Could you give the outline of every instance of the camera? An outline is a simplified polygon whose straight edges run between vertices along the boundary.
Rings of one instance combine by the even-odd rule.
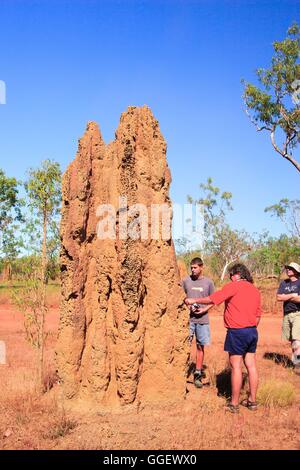
[[[197,303],[193,303],[191,306],[191,311],[194,313],[199,313],[200,307],[201,309],[201,304]]]
[[[193,303],[192,306],[194,309],[198,309],[201,308],[201,304],[197,303]]]

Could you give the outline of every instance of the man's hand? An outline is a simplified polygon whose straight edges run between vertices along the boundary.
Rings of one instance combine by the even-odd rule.
[[[296,293],[294,293],[293,298],[292,297],[293,302],[299,303],[300,301],[300,295]]]
[[[204,306],[200,308],[198,312],[197,313],[203,314],[207,312],[208,312],[208,311],[212,306],[213,305],[209,305],[205,306],[204,308]]]
[[[185,298],[185,299],[184,301],[186,305],[193,305],[191,304],[195,303],[195,299],[189,298]]]
[[[202,315],[208,311],[208,308],[206,307],[201,307],[196,310],[192,312],[197,315]]]

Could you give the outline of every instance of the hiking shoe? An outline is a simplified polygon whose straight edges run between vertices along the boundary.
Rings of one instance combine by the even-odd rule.
[[[201,383],[201,378],[202,378],[201,374],[194,374],[194,384],[196,388],[202,388],[203,386],[202,381]]]
[[[229,402],[230,403],[227,403],[225,407],[225,411],[229,412],[233,414],[238,414],[239,412],[239,405],[233,405],[233,404]]]
[[[257,402],[253,402],[248,399],[244,399],[243,401],[242,399],[241,405],[248,408],[248,409],[252,411],[256,411],[258,409],[258,405]]]

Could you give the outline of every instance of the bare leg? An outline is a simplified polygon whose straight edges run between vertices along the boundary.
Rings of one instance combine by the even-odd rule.
[[[204,352],[204,346],[200,345],[197,344],[196,357],[196,368],[197,370],[201,370],[203,368]]]
[[[258,385],[258,374],[256,364],[256,358],[255,353],[246,353],[245,357],[244,358],[244,362],[247,369],[249,380],[249,386],[250,390],[249,399],[252,402],[256,402],[256,396]]]
[[[292,342],[292,361],[294,365],[294,371],[295,373],[300,375],[300,342],[298,339],[294,339]]]
[[[291,342],[292,353],[295,355],[300,355],[300,340],[296,339],[293,339]]]
[[[231,367],[231,384],[232,392],[231,403],[236,407],[239,403],[239,398],[242,385],[242,356],[236,355],[229,355],[229,360]]]

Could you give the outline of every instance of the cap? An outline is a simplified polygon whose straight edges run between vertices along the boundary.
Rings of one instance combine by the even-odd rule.
[[[292,262],[290,263],[286,265],[285,264],[285,268],[291,268],[299,274],[300,274],[300,265],[294,262]]]

